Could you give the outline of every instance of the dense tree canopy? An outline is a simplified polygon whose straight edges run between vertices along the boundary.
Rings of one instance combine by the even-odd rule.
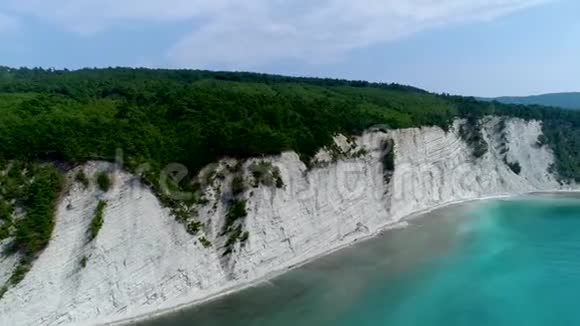
[[[471,98],[435,95],[409,86],[328,79],[298,78],[260,74],[178,70],[161,70],[114,68],[109,69],[57,70],[0,68],[0,156],[6,159],[49,160],[80,162],[91,159],[112,159],[117,149],[123,149],[129,169],[147,162],[154,173],[170,162],[183,163],[193,172],[224,156],[246,157],[280,153],[284,150],[295,150],[305,158],[311,157],[319,148],[329,143],[333,135],[340,132],[349,134],[358,133],[373,125],[382,124],[395,128],[429,125],[436,125],[446,128],[455,117],[478,117],[489,114],[505,115],[544,120],[548,141],[556,150],[559,171],[563,177],[578,179],[580,113],[542,107],[520,106],[481,102]]]

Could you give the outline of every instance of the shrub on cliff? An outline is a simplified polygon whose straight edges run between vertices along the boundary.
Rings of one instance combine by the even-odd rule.
[[[473,115],[469,115],[465,122],[461,126],[459,132],[460,137],[470,146],[474,158],[478,159],[484,156],[489,150],[489,146],[485,139],[483,135],[482,127],[480,121],[477,116]]]
[[[383,172],[384,182],[389,183],[393,175],[395,168],[395,145],[394,140],[390,139],[386,139],[383,144],[382,149],[383,154],[382,158]]]
[[[83,170],[79,170],[79,171],[75,176],[75,181],[81,184],[85,189],[89,187],[90,182]]]
[[[197,233],[201,230],[202,226],[202,223],[198,221],[192,221],[187,224],[186,230],[189,234],[193,235],[197,235]]]
[[[24,203],[25,207],[25,217],[15,222],[16,232],[15,243],[25,256],[32,257],[45,247],[49,242],[54,226],[55,206],[63,184],[63,177],[54,167],[48,166],[42,166],[36,171],[34,178],[27,191],[28,195]]]
[[[521,166],[518,161],[514,162],[510,162],[506,160],[508,159],[504,159],[505,164],[509,167],[511,171],[518,175],[521,173]]]
[[[226,216],[226,221],[222,235],[226,235],[227,239],[224,247],[226,248],[222,256],[227,256],[233,252],[233,247],[239,240],[245,242],[249,236],[248,232],[243,232],[243,224],[235,223],[239,220],[244,219],[247,215],[246,201],[242,199],[233,199],[229,204],[228,210]]]
[[[4,223],[0,223],[0,241],[1,241],[9,237],[10,237],[10,228],[11,224],[8,222],[2,222]]]
[[[30,271],[31,265],[29,262],[21,262],[16,268],[13,272],[8,282],[12,285],[16,285],[20,283],[24,278],[29,271]]]
[[[101,172],[97,174],[97,184],[98,186],[101,191],[106,192],[110,189],[111,185],[111,180],[107,172]]]
[[[106,202],[101,200],[97,205],[96,209],[95,210],[93,218],[89,227],[89,241],[91,241],[95,239],[96,238],[104,223],[104,211],[107,205],[107,203]]]
[[[282,178],[280,169],[278,167],[274,167],[272,171],[272,175],[275,181],[275,186],[280,189],[285,187],[283,186],[285,186],[284,182]]]
[[[209,248],[213,245],[212,244],[206,237],[201,237],[199,240],[203,247],[205,248]]]
[[[231,201],[226,214],[226,230],[237,221],[246,217],[247,215],[246,201],[241,199],[235,199]]]
[[[271,162],[265,161],[259,161],[261,162],[254,163],[249,166],[249,169],[252,175],[253,179],[253,186],[257,187],[261,184],[268,187],[284,188],[284,182],[282,178],[280,169],[276,166],[274,166]]]
[[[231,186],[232,193],[234,196],[238,196],[244,193],[246,189],[246,186],[244,178],[241,175],[237,175],[232,179]]]
[[[0,199],[0,221],[9,221],[13,212],[13,207],[9,203],[2,199]]]
[[[80,261],[79,263],[80,267],[81,268],[85,268],[88,262],[88,258],[87,256],[83,256]]]
[[[386,172],[393,172],[395,168],[395,145],[394,140],[390,139],[388,139],[384,141],[382,151],[383,149],[383,157],[382,161],[383,165],[383,170]]]
[[[537,139],[536,144],[538,147],[542,147],[546,145],[548,142],[547,138],[544,134],[540,134]]]

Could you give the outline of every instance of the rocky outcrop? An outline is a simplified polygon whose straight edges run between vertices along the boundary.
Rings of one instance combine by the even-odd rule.
[[[250,186],[240,195],[247,203],[247,215],[240,224],[250,237],[233,245],[230,254],[224,251],[225,236],[223,231],[232,179],[226,175],[213,180],[206,190],[206,204],[197,210],[196,218],[203,227],[198,234],[192,235],[162,206],[152,192],[131,175],[122,171],[116,171],[112,189],[105,194],[93,185],[86,189],[79,185],[72,185],[58,207],[56,226],[52,240],[23,281],[9,290],[0,301],[0,325],[86,325],[125,320],[200,300],[249,284],[369,236],[402,222],[404,217],[450,203],[484,197],[556,190],[563,188],[548,171],[553,160],[551,150],[536,144],[541,131],[540,122],[511,119],[504,122],[498,118],[488,118],[483,122],[484,136],[490,148],[482,158],[475,159],[456,131],[460,120],[449,133],[435,127],[367,133],[353,139],[338,136],[336,144],[317,155],[316,163],[308,168],[295,153],[285,153],[277,157],[250,160],[241,167],[241,174]],[[279,170],[283,185],[251,184],[250,164],[266,160]],[[107,201],[103,227],[93,241],[87,240],[87,230],[99,200]],[[385,142],[391,138],[395,145],[395,172],[386,179],[384,170]],[[111,168],[111,164],[92,162],[81,168],[89,175]],[[0,263],[0,281],[12,266],[10,258],[1,258]],[[226,160],[211,169],[223,171],[233,162]],[[518,174],[507,163],[521,165]],[[202,238],[210,240],[211,245],[202,245]],[[74,170],[68,178],[73,181]]]

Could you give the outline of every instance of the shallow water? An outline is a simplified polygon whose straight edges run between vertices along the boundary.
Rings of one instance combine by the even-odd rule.
[[[580,197],[573,195],[543,195],[513,200],[495,200],[458,205],[435,211],[420,219],[412,220],[409,228],[387,232],[382,236],[325,257],[269,282],[210,303],[140,324],[144,326],[227,325],[253,326],[262,325],[372,326],[455,325],[580,325],[580,310],[576,301],[580,296]]]

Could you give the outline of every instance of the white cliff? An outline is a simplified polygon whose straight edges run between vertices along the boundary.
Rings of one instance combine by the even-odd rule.
[[[503,131],[498,131],[499,118],[488,118],[484,124],[484,135],[490,146],[489,152],[479,159],[473,159],[470,147],[460,139],[454,129],[448,132],[435,127],[367,133],[351,142],[344,137],[337,137],[337,146],[342,153],[335,162],[329,151],[319,153],[316,166],[308,169],[294,152],[265,159],[280,169],[284,187],[261,186],[248,189],[243,195],[248,201],[248,213],[243,226],[250,236],[244,244],[236,244],[231,255],[223,256],[225,203],[228,177],[216,181],[207,190],[208,203],[199,210],[198,218],[204,225],[202,233],[191,236],[160,203],[150,190],[140,184],[138,180],[126,172],[116,171],[113,189],[104,194],[92,186],[86,189],[72,182],[75,170],[69,176],[72,185],[58,207],[56,226],[51,242],[21,283],[9,289],[0,301],[0,325],[89,325],[120,321],[162,311],[237,289],[369,236],[402,222],[404,217],[446,204],[485,197],[562,189],[560,185],[548,171],[554,159],[551,150],[536,144],[541,128],[540,122],[509,119]],[[107,201],[103,226],[94,242],[88,242],[87,231],[99,199]],[[384,178],[382,160],[386,138],[395,141],[395,170],[392,178]],[[16,261],[12,258],[0,258],[0,281],[7,278]],[[81,168],[89,175],[110,168],[110,164],[92,162]],[[522,169],[518,176],[505,162],[519,162]],[[258,159],[244,163],[245,178],[251,179],[248,167]],[[209,239],[213,245],[206,249],[200,242],[201,236]],[[231,163],[226,160],[218,165],[218,170]]]

